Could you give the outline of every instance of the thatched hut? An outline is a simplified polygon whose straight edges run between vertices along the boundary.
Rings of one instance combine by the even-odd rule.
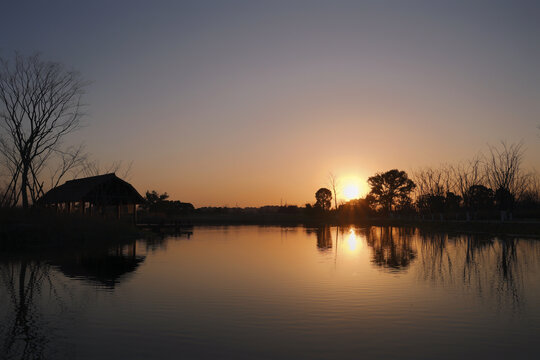
[[[117,177],[114,173],[77,179],[68,181],[61,185],[48,191],[39,201],[41,205],[55,208],[58,212],[89,214],[101,215],[105,217],[127,218],[131,218],[136,222],[136,213],[137,205],[144,202],[143,198],[131,184]]]

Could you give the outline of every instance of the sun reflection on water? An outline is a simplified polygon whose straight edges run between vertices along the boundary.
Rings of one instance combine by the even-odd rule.
[[[347,247],[349,252],[354,252],[358,250],[359,248],[359,239],[358,239],[354,229],[352,228],[350,228],[348,237],[347,238]]]

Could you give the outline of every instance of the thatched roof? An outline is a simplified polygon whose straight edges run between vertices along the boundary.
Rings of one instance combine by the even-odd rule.
[[[125,204],[142,203],[144,199],[131,184],[117,177],[114,173],[71,180],[64,183],[64,184],[52,189],[38,201],[45,204],[50,204],[68,202],[75,202],[84,201],[96,204],[110,205],[115,204]]]

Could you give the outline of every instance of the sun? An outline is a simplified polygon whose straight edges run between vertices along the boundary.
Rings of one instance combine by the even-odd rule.
[[[348,183],[343,189],[343,194],[345,198],[347,201],[358,198],[360,194],[360,190],[358,184],[352,183]]]

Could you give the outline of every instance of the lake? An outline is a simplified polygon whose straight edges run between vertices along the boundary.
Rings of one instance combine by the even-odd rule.
[[[0,260],[0,353],[3,359],[346,359],[371,358],[385,359],[482,358],[540,358],[540,240],[522,238],[426,233],[414,228],[349,227],[337,228],[232,226],[228,227],[196,227],[189,233],[138,241],[111,248],[94,248],[50,254],[1,255]]]

